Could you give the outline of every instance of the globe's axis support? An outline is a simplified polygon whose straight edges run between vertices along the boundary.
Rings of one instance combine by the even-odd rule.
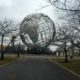
[[[56,32],[54,23],[53,22],[47,15],[40,13],[35,13],[31,14],[24,18],[24,19],[20,25],[20,35],[22,42],[29,48],[27,49],[31,51],[31,53],[40,53],[44,51],[50,44],[54,39],[55,33]]]

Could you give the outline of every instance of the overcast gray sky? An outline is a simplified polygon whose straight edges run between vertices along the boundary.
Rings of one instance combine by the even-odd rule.
[[[38,9],[43,6],[47,4],[47,0],[0,0],[0,19],[2,19],[6,18],[13,19],[18,21],[22,21],[24,17],[31,13],[37,13],[41,12],[46,14],[50,17],[55,21],[57,20],[55,20],[56,18],[54,8],[50,6],[51,7],[47,7],[43,9],[37,10]]]

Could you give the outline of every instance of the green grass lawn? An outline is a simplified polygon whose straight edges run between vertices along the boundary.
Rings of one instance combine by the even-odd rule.
[[[0,58],[0,66],[11,62],[17,60],[17,57],[6,56],[4,60],[1,60]]]
[[[75,72],[80,75],[80,59],[68,59],[68,63],[66,63],[64,62],[64,58],[62,58],[56,57],[58,58],[53,58],[53,60],[64,66],[69,69],[73,71],[74,72]]]

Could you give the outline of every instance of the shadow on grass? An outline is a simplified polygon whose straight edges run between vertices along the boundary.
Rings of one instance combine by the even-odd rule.
[[[80,75],[80,59],[68,59],[68,62],[65,63],[64,60],[64,58],[53,58],[54,61],[58,63],[71,70],[74,72],[75,72]]]
[[[8,56],[10,57],[7,56],[3,59],[5,60],[1,60],[0,58],[0,66],[6,64],[14,61],[17,60],[17,57],[12,57]]]

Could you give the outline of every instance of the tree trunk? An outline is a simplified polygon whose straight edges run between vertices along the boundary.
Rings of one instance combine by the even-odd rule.
[[[65,57],[65,62],[68,62],[67,52],[66,43],[65,41],[64,45],[64,49]]]
[[[67,51],[66,49],[65,52],[65,62],[68,62]]]
[[[13,37],[11,43],[12,41],[12,46],[11,44],[12,48],[12,52],[15,53],[15,39]]]
[[[19,58],[20,54],[20,44],[19,42],[18,51],[17,57]]]
[[[74,46],[72,44],[71,48],[71,52],[70,59],[73,59],[74,51]]]
[[[4,58],[4,53],[3,48],[4,50],[3,43],[4,36],[2,36],[1,41],[1,60],[5,59]]]
[[[79,50],[78,57],[80,57],[80,47]]]

